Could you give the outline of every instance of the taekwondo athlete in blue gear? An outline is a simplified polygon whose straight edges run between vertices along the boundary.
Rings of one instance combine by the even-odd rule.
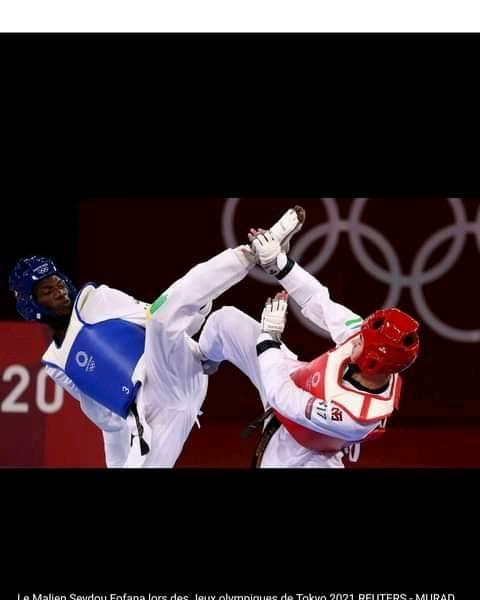
[[[46,257],[32,257],[19,261],[11,273],[9,284],[16,297],[18,311],[24,318],[47,324],[53,332],[53,340],[42,359],[50,377],[78,400],[83,411],[103,432],[107,467],[173,467],[198,416],[207,392],[208,381],[198,344],[190,337],[199,332],[211,308],[212,301],[244,278],[257,262],[249,246],[245,245],[224,251],[209,260],[197,265],[173,284],[152,304],[141,302],[122,292],[103,285],[86,284],[77,294],[70,280]],[[301,226],[289,210],[289,218],[281,220],[285,244]]]
[[[81,299],[83,289],[78,293],[70,279],[58,270],[50,258],[34,256],[18,262],[10,276],[9,285],[15,294],[18,312],[26,319],[48,324],[54,330],[54,341],[43,357],[42,363],[53,369],[59,370],[78,386],[79,390],[116,415],[126,419],[130,412],[134,415],[140,440],[141,453],[148,453],[148,446],[142,437],[142,427],[139,422],[135,402],[139,382],[131,381],[134,370],[144,351],[145,341],[145,330],[141,325],[117,318],[109,319],[93,324],[86,323],[80,316],[76,300]],[[70,330],[69,336],[64,336],[68,325]]]
[[[17,308],[24,317],[34,316],[35,320],[47,323],[55,321],[56,316],[53,311],[39,304],[32,292],[33,285],[39,281],[44,281],[43,290],[49,277],[55,276],[65,284],[68,294],[67,307],[72,301],[74,307],[70,317],[71,325],[75,325],[75,333],[61,344],[61,349],[52,349],[51,354],[56,353],[50,360],[44,358],[43,363],[52,367],[61,369],[77,384],[79,388],[104,406],[125,419],[136,396],[136,387],[131,380],[134,369],[143,352],[145,343],[145,330],[141,326],[118,319],[110,319],[94,324],[86,323],[80,316],[76,302],[77,292],[73,285],[67,277],[56,270],[54,263],[49,259],[41,257],[32,257],[24,261],[25,270],[18,265],[11,278],[11,285],[17,292]],[[60,298],[66,299],[65,294],[60,291]],[[81,298],[82,289],[77,297]]]

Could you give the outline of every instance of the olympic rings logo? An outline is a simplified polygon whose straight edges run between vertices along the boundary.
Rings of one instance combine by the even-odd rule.
[[[353,254],[360,264],[373,278],[389,286],[389,290],[382,307],[397,306],[403,289],[408,288],[419,315],[436,333],[450,340],[465,343],[480,343],[480,329],[467,330],[457,328],[444,322],[433,313],[426,301],[423,288],[442,277],[453,268],[463,251],[469,234],[474,235],[480,252],[480,205],[474,221],[468,221],[465,208],[460,198],[448,198],[453,220],[451,224],[439,230],[426,240],[417,253],[410,274],[403,273],[397,253],[383,234],[361,220],[368,198],[354,198],[348,219],[341,219],[335,198],[321,198],[328,220],[312,228],[302,235],[297,235],[291,247],[290,255],[301,264],[302,257],[311,244],[322,238],[326,238],[323,247],[315,257],[303,267],[313,275],[318,274],[331,258],[336,248],[340,234],[347,233]],[[222,236],[227,247],[239,246],[234,229],[235,215],[240,201],[239,197],[226,199],[222,217]],[[363,243],[363,238],[369,239],[383,254],[388,270],[377,264],[368,254]],[[452,241],[445,256],[436,264],[425,271],[428,260],[438,247],[448,240]],[[275,284],[271,277],[257,269],[250,273],[254,279],[271,285]],[[318,334],[319,330],[303,317],[297,307],[293,306],[294,312],[308,328]]]

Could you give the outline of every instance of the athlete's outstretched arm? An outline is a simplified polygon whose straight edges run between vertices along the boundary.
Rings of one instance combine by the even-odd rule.
[[[276,277],[280,284],[299,305],[303,315],[316,325],[322,329],[328,331],[335,343],[340,344],[360,329],[363,320],[360,316],[348,308],[332,300],[328,288],[321,283],[282,251],[279,243],[271,232],[251,230],[250,239],[252,248],[265,270]],[[272,260],[276,266],[272,270]]]
[[[312,322],[328,332],[335,343],[339,345],[360,329],[363,319],[349,308],[331,299],[329,289],[321,283],[293,260],[288,258],[288,268],[277,278],[282,286],[300,306],[302,314]]]

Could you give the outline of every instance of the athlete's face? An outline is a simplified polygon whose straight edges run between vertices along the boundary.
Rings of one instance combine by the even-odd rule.
[[[67,316],[71,313],[72,307],[72,303],[69,296],[67,286],[61,278],[55,275],[53,275],[42,280],[35,286],[34,295],[37,302],[57,315],[62,316]]]
[[[354,339],[353,342],[353,346],[352,350],[351,361],[355,363],[362,353],[363,352],[364,344],[363,336],[361,335],[360,335]]]

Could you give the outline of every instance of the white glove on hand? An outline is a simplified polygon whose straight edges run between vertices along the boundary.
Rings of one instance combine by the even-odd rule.
[[[280,267],[279,262],[286,264],[286,256],[282,251],[280,242],[268,231],[262,231],[259,233],[252,229],[251,238],[251,247],[257,258],[258,262],[264,271],[272,275],[275,275],[279,273],[283,267]],[[279,256],[282,256],[282,260],[278,261]]]
[[[272,275],[276,275],[287,265],[287,258],[286,253],[289,251],[291,238],[302,228],[306,218],[306,211],[301,207],[297,205],[294,209],[290,209],[267,231],[260,229],[251,229],[248,238],[253,252],[254,252],[258,262],[264,271]]]
[[[275,341],[279,342],[286,325],[286,321],[288,305],[288,294],[284,291],[277,294],[273,300],[269,298],[262,313],[261,322],[261,326],[262,332],[271,335]]]

